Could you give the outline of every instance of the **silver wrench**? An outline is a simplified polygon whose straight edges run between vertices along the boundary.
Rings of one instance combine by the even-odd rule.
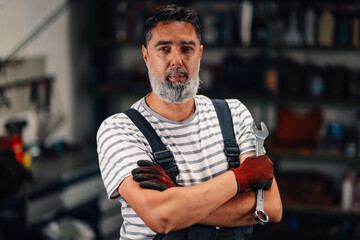
[[[256,156],[260,156],[265,154],[263,148],[265,139],[269,134],[269,132],[266,126],[262,121],[261,124],[261,130],[259,130],[256,126],[255,122],[253,122],[252,127],[252,129],[256,138]],[[256,194],[257,196],[257,200],[256,207],[254,215],[255,218],[259,224],[264,225],[269,221],[269,217],[268,216],[264,210],[264,191],[263,189],[259,189]]]

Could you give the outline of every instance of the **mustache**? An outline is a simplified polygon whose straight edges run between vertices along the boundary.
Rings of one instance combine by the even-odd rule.
[[[165,73],[165,79],[168,80],[168,78],[171,76],[169,75],[176,74],[184,74],[188,80],[189,78],[189,72],[183,69],[179,68],[175,68],[170,70],[166,72]]]

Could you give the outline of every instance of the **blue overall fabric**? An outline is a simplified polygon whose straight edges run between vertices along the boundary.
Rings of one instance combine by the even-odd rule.
[[[194,225],[184,229],[177,231],[171,232],[165,235],[163,234],[157,234],[154,238],[154,240],[248,240],[251,238],[253,231],[253,226],[247,226],[232,228],[219,228],[201,225]]]

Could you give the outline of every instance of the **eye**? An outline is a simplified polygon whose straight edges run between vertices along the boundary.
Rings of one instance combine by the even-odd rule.
[[[160,47],[159,50],[159,51],[164,52],[169,52],[170,50],[170,48],[166,46],[162,46],[164,47]]]
[[[184,53],[185,51],[185,53],[193,51],[193,47],[188,46],[184,46],[182,49]]]

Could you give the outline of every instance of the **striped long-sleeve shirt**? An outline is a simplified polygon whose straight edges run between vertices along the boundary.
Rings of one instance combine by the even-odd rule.
[[[213,105],[210,99],[198,94],[195,98],[195,114],[190,118],[181,122],[170,121],[154,112],[147,106],[144,97],[131,107],[139,111],[150,123],[162,140],[174,154],[175,161],[180,172],[176,181],[183,186],[188,186],[198,184],[214,177],[228,170],[228,165],[224,151],[223,139],[217,116]],[[102,178],[110,200],[120,201],[124,221],[120,233],[120,239],[151,239],[157,234],[150,230],[119,194],[117,189],[122,180],[131,175],[131,171],[136,168],[138,160],[153,160],[150,146],[145,137],[125,114],[119,113],[104,120],[97,133],[97,143],[99,163]],[[252,117],[249,111],[240,101],[233,99],[228,99],[234,125],[234,131],[241,154],[255,151],[255,138],[251,130]]]

